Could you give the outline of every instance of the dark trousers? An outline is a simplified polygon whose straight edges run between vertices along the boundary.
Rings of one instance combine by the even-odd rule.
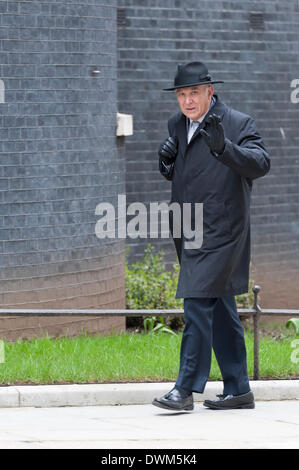
[[[222,376],[224,385],[223,394],[237,395],[247,393],[250,389],[247,369],[245,341],[243,328],[238,315],[234,295],[218,298],[184,298],[184,309],[185,327],[182,338],[180,356],[180,364],[179,375],[175,385],[187,391],[203,393],[210,372],[212,349],[213,348]]]

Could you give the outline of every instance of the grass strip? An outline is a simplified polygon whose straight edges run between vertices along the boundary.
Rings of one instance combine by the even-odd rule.
[[[45,384],[52,383],[89,383],[163,381],[175,381],[178,375],[181,333],[176,336],[165,334],[123,333],[117,335],[109,336],[83,335],[75,337],[66,337],[52,338],[48,336],[31,340],[20,340],[13,343],[4,341],[5,359],[0,365],[0,385],[27,383]],[[299,378],[299,364],[291,360],[291,356],[294,349],[291,344],[295,337],[290,336],[279,340],[268,337],[260,338],[260,377],[278,379]],[[247,358],[249,377],[253,376],[253,336],[251,331],[245,331],[245,337],[247,352]],[[221,375],[213,352],[210,380],[221,380]]]

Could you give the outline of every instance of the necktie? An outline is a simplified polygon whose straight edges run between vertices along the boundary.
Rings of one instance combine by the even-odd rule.
[[[189,143],[198,126],[199,126],[199,122],[197,121],[192,121],[189,127],[188,134],[188,143]]]

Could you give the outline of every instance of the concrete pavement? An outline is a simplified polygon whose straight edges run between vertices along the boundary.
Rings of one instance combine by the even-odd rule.
[[[203,407],[202,401],[207,398],[215,399],[216,394],[222,393],[222,382],[208,382],[204,394],[194,394],[195,406],[193,412],[173,412],[154,407],[151,403],[154,397],[162,396],[172,388],[174,383],[78,384],[67,385],[7,386],[0,387],[0,449],[23,448],[110,449],[174,449],[249,448],[299,448],[299,380],[263,380],[250,383],[256,402],[256,408],[252,410],[237,410],[215,411]]]
[[[0,449],[14,448],[53,449],[174,449],[235,449],[239,448],[254,449],[299,448],[299,400],[284,400],[280,401],[258,401],[254,410],[236,410],[216,411],[205,408],[198,402],[192,412],[171,412],[157,408],[151,405],[139,405],[35,408],[28,407],[8,408],[0,408]]]

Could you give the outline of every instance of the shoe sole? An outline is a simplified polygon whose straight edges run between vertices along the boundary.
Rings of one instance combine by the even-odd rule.
[[[220,410],[240,409],[254,409],[255,407],[255,403],[251,403],[247,404],[232,406],[224,407],[220,405],[221,406],[214,404],[205,404],[203,405],[211,409]]]
[[[155,406],[165,409],[173,411],[190,411],[194,409],[194,405],[189,405],[185,407],[181,408],[176,408],[169,406],[165,404],[163,404],[158,401],[155,400],[151,403]]]

